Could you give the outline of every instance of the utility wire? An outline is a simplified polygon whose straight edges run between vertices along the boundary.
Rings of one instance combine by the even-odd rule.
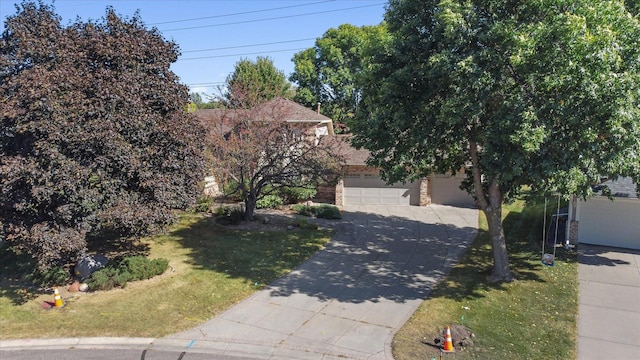
[[[336,0],[325,0],[327,1],[322,1],[310,3],[287,6],[282,7],[272,8],[257,10],[242,12],[210,16],[194,18],[178,20],[159,22],[148,24],[151,26],[167,24],[185,22],[195,21],[202,20],[235,16],[242,15],[265,12],[280,10],[299,7],[309,6],[324,3],[330,2],[334,2]]]
[[[163,32],[177,31],[197,29],[215,27],[252,23],[261,22],[291,18],[330,13],[364,8],[378,6],[386,4],[384,3],[375,3],[377,4],[360,6],[346,8],[329,10],[316,12],[282,16],[269,18],[258,19],[216,24],[190,27],[178,28],[162,30],[159,30]]]
[[[275,42],[264,43],[245,45],[241,45],[225,47],[213,48],[205,49],[193,50],[181,51],[183,53],[205,52],[210,51],[227,50],[231,49],[244,48],[271,45],[289,43],[316,40],[316,38],[304,38],[306,39],[301,39],[281,41]]]
[[[305,48],[293,48],[291,49],[285,49],[266,51],[257,52],[249,53],[236,54],[218,55],[201,57],[185,58],[180,58],[176,61],[198,60],[205,59],[219,58],[230,57],[244,56],[253,55],[258,55],[268,53],[273,53],[293,51],[299,51],[307,49]]]

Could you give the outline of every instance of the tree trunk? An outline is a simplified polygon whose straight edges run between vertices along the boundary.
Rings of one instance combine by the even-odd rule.
[[[513,275],[510,270],[508,255],[506,245],[506,241],[503,229],[502,220],[502,209],[500,205],[492,209],[483,210],[487,219],[493,254],[494,265],[492,274],[488,280],[492,282],[509,281],[513,280]]]
[[[245,210],[244,219],[247,221],[253,221],[254,219],[254,215],[257,201],[256,197],[250,194],[250,195],[246,197],[245,202]]]

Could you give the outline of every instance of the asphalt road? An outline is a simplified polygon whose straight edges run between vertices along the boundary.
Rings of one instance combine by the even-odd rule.
[[[103,349],[75,349],[53,350],[50,349],[46,350],[0,351],[0,359],[5,360],[49,360],[54,359],[77,360],[183,360],[256,360],[252,358],[240,357],[234,357],[207,353],[181,352],[150,350]]]

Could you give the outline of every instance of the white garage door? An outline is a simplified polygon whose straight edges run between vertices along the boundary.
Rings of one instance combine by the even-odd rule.
[[[640,249],[640,199],[627,199],[617,198],[613,201],[603,197],[594,197],[585,202],[580,203],[579,213],[578,236],[580,243],[618,247],[634,249]]]
[[[419,183],[414,183],[387,185],[379,176],[368,174],[351,174],[344,177],[344,204],[355,205],[374,205],[378,204],[385,205],[419,205]]]
[[[459,188],[461,182],[464,178],[464,175],[456,175],[454,178],[449,175],[433,175],[431,178],[431,203],[436,204],[462,206],[473,206],[475,202],[472,196],[465,191]]]

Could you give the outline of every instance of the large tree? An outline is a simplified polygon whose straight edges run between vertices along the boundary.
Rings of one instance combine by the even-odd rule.
[[[234,71],[227,76],[225,84],[222,90],[221,100],[228,108],[241,109],[248,109],[267,101],[277,97],[284,97],[289,98],[293,95],[291,84],[287,81],[283,72],[277,69],[270,58],[266,57],[258,57],[255,62],[248,59],[242,59],[235,64]]]
[[[370,164],[381,167],[385,176],[392,181],[465,169],[467,176],[465,187],[476,199],[480,209],[487,216],[494,260],[492,280],[508,280],[512,278],[501,220],[503,203],[512,199],[527,185],[535,192],[573,194],[586,197],[591,194],[591,184],[598,182],[601,176],[630,176],[640,181],[640,29],[638,17],[627,9],[623,1],[577,0],[514,1],[502,0],[445,0],[439,1],[391,0],[386,17],[393,42],[379,56],[368,76],[361,122],[354,142],[371,150]]]
[[[63,27],[52,6],[25,2],[6,21],[0,44],[0,220],[2,232],[13,249],[30,254],[41,269],[64,265],[78,258],[86,248],[88,236],[107,233],[123,237],[144,235],[169,223],[173,218],[172,209],[185,208],[195,200],[204,169],[202,154],[204,134],[198,122],[187,113],[188,91],[169,68],[179,55],[177,45],[164,39],[158,31],[147,29],[137,15],[130,19],[122,19],[110,7],[102,21],[77,22]]]
[[[348,123],[354,118],[361,96],[359,77],[367,67],[372,54],[390,39],[384,22],[382,25],[357,27],[349,24],[344,24],[336,28],[329,29],[322,37],[316,40],[315,46],[295,54],[293,58],[295,65],[294,72],[289,79],[298,85],[294,100],[310,108],[315,108],[316,104],[321,103],[321,113],[340,123]]]
[[[238,195],[245,203],[245,220],[253,220],[257,201],[264,196],[277,191],[284,187],[315,187],[321,183],[330,182],[339,174],[342,157],[334,151],[336,144],[327,137],[323,139],[316,138],[313,125],[305,122],[290,122],[285,120],[292,117],[290,100],[276,99],[244,111],[231,111],[221,112],[221,118],[209,124],[209,142],[214,162],[214,175],[218,180],[231,186],[230,192]]]

